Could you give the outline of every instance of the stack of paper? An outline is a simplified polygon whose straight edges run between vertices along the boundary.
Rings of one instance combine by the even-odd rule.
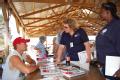
[[[59,67],[58,69],[55,65],[51,65],[47,66],[48,65],[41,67],[40,68],[41,75],[47,75],[60,74],[61,73],[59,69]]]
[[[85,71],[79,69],[79,68],[72,67],[67,69],[62,69],[62,71],[63,75],[69,78],[77,76],[84,74],[85,74]]]
[[[88,71],[89,71],[89,66],[90,64],[86,62],[87,58],[87,56],[86,51],[82,51],[84,52],[79,52],[78,55],[80,64],[79,67],[84,69]]]
[[[114,56],[106,56],[106,60],[105,69],[105,75],[112,76],[114,75],[116,71],[120,68],[120,57]]]

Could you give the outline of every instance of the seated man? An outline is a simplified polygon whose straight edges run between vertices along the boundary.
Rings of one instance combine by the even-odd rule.
[[[28,74],[36,70],[37,68],[38,70],[38,66],[36,66],[35,62],[31,59],[29,58],[31,57],[26,57],[27,59],[25,60],[29,61],[27,62],[31,64],[27,65],[26,66],[24,59],[22,55],[25,53],[23,52],[27,50],[27,44],[25,44],[31,40],[27,39],[26,39],[19,37],[17,38],[13,41],[13,43],[14,51],[10,52],[10,53],[7,58],[6,61],[6,62],[3,69],[2,80],[23,80],[25,78],[24,74]]]

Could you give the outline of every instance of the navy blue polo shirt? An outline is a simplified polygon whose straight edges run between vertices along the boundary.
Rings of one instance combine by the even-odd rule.
[[[118,19],[114,19],[104,27],[98,34],[96,38],[96,48],[98,61],[103,64],[105,64],[105,61],[106,55],[113,56],[120,56],[120,20]]]
[[[78,55],[77,53],[85,50],[84,42],[85,42],[89,41],[88,37],[85,31],[81,28],[80,28],[76,31],[75,32],[72,37],[70,34],[63,32],[60,43],[61,44],[66,46],[67,55],[68,53],[72,61],[78,61],[79,60]]]

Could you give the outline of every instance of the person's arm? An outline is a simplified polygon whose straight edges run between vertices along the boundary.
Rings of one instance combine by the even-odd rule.
[[[91,54],[90,43],[88,42],[84,42],[85,47],[87,55],[87,62],[90,62],[91,60]]]
[[[87,62],[90,62],[91,60],[91,50],[89,40],[87,35],[85,31],[83,30],[85,29],[80,28],[79,31],[79,33],[82,35],[80,36],[84,44],[87,55]]]
[[[60,44],[54,43],[53,46],[53,50],[54,58],[58,57],[57,56],[57,52],[59,45]]]
[[[58,48],[57,53],[56,64],[59,64],[61,62],[61,58],[64,50],[65,48],[65,46],[61,44],[60,44]]]
[[[14,67],[23,73],[28,74],[36,70],[37,68],[38,70],[38,66],[34,65],[26,65],[23,61],[22,62],[18,56],[15,55],[10,58],[10,62],[12,65],[10,66]]]
[[[36,62],[28,55],[26,55],[26,62],[28,62],[30,64],[36,64]]]

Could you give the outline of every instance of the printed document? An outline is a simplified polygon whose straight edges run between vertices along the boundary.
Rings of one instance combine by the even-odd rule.
[[[114,56],[106,56],[106,60],[105,69],[105,75],[109,76],[113,76],[115,73],[120,67],[120,57]]]
[[[81,51],[83,52],[78,52],[78,55],[80,63],[79,67],[84,69],[88,71],[89,71],[89,66],[90,64],[86,62],[87,58],[87,56],[86,51]]]

